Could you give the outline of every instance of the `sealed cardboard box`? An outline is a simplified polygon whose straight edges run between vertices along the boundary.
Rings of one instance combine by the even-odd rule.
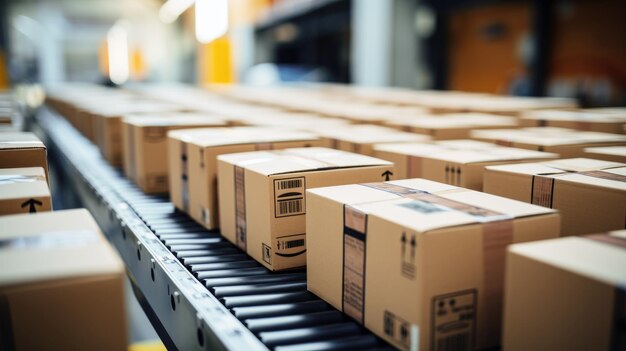
[[[0,168],[43,167],[47,180],[48,175],[47,158],[47,149],[40,139],[35,134],[28,132],[8,132],[0,134]]]
[[[503,342],[504,350],[515,351],[535,350],[540,351],[565,350],[575,351],[598,350],[625,350],[626,343],[626,231],[622,231],[579,237],[569,237],[510,246],[507,259]]]
[[[461,139],[426,143],[380,144],[374,147],[374,156],[393,162],[395,166],[397,179],[422,178],[476,190],[482,190],[484,168],[489,165],[509,163],[520,163],[559,158],[557,154],[514,148],[504,147],[489,143]]]
[[[624,126],[626,123],[626,114],[622,115],[604,113],[600,112],[580,111],[546,110],[540,110],[538,111],[526,112],[521,115],[520,124],[525,127],[556,127],[574,129],[578,130],[620,134],[624,133]]]
[[[0,346],[4,350],[126,350],[127,346],[125,303],[124,296],[124,266],[118,255],[102,235],[91,215],[84,209],[39,213],[32,215],[0,216],[0,268],[0,291],[2,330],[0,334]]]
[[[614,162],[626,163],[626,146],[615,146],[611,147],[600,147],[584,148],[584,157],[589,158],[602,160]]]
[[[380,183],[356,184],[307,190],[307,288],[335,307],[341,310],[396,347],[405,350],[471,350],[495,347],[500,344],[501,318],[506,248],[508,244],[558,237],[560,219],[556,211],[542,207],[423,179],[411,179]]]
[[[42,167],[33,167],[29,168],[6,168],[0,169],[0,215],[24,213],[34,213],[52,210],[50,193],[44,170]]]
[[[226,121],[217,117],[209,116],[191,116],[177,115],[166,117],[136,116],[125,118],[122,123],[123,147],[123,163],[124,173],[131,179],[146,193],[162,193],[168,191],[167,132],[171,130],[192,128],[213,127],[221,127],[229,125]]]
[[[113,106],[101,107],[92,111],[94,129],[93,133],[95,142],[108,162],[115,166],[122,166],[122,120],[124,116],[148,114],[169,115],[174,112],[178,111],[182,108],[176,105],[151,103],[142,103],[124,104]]]
[[[384,180],[392,176],[393,166],[390,162],[362,155],[326,148],[296,148],[274,151],[262,151],[222,155],[218,156],[219,199],[221,232],[224,237],[238,246],[263,265],[274,271],[303,266],[306,264],[307,237],[305,228],[306,206],[307,198],[305,190],[324,186]]]
[[[208,229],[214,229],[219,228],[218,188],[217,167],[217,155],[262,150],[281,149],[299,147],[321,146],[321,142],[315,135],[310,133],[272,128],[254,127],[232,127],[230,128],[209,128],[176,130],[168,133],[168,159],[170,190],[170,199],[178,209],[188,213],[192,218]]]
[[[374,155],[374,144],[388,143],[421,142],[429,141],[430,137],[424,135],[400,131],[395,129],[380,126],[363,124],[365,125],[353,125],[340,128],[320,130],[317,134],[321,137],[325,147],[358,153],[370,156]]]
[[[489,193],[559,210],[562,217],[562,235],[579,235],[611,230],[623,229],[626,212],[626,164],[581,158],[532,163],[490,166],[486,168],[484,179],[484,191]]]
[[[416,133],[428,135],[435,140],[439,140],[462,139],[469,138],[471,129],[511,128],[517,127],[518,123],[517,118],[494,115],[474,113],[459,113],[457,114],[447,114],[429,117],[421,117],[411,120],[399,120],[387,121],[385,125],[406,131]]]
[[[482,130],[475,130],[471,132],[472,139],[495,143],[502,146],[515,147],[540,151],[551,152],[559,154],[561,158],[582,157],[584,153],[584,149],[589,147],[622,146],[626,145],[626,135],[581,131],[570,129],[551,127],[530,127],[532,128],[508,129]]]

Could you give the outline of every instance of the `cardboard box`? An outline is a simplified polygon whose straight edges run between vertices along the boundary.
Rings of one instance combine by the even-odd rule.
[[[374,144],[391,143],[426,142],[430,140],[429,136],[413,133],[403,132],[396,129],[379,126],[363,124],[364,125],[354,125],[333,129],[320,130],[317,134],[321,137],[324,146],[336,149],[358,153],[370,156],[374,155]]]
[[[274,271],[303,266],[306,264],[306,243],[307,237],[305,227],[307,189],[325,186],[390,179],[393,173],[393,164],[387,161],[352,153],[325,148],[297,148],[275,151],[262,151],[222,155],[218,156],[219,200],[221,234],[266,267]]]
[[[0,268],[0,293],[2,329],[0,336],[0,349],[14,350],[127,350],[127,345],[124,282],[124,266],[118,255],[102,235],[91,215],[84,209],[40,213],[33,215],[0,216]]]
[[[47,182],[44,169],[40,167],[32,167],[30,168],[8,168],[0,169],[0,215],[24,213],[34,213],[52,210],[50,190]]]
[[[94,129],[94,141],[98,146],[106,160],[111,164],[115,166],[122,166],[122,120],[124,116],[150,114],[154,115],[156,114],[169,116],[173,113],[182,109],[181,107],[169,104],[145,103],[125,104],[117,106],[102,107],[92,112]]]
[[[619,134],[624,133],[624,126],[626,123],[626,114],[622,115],[612,114],[599,112],[583,111],[544,110],[542,110],[522,113],[520,124],[525,127],[556,127],[573,129],[585,131],[590,131]]]
[[[299,147],[320,146],[321,142],[314,134],[302,132],[271,128],[253,127],[233,127],[231,128],[212,128],[190,129],[172,131],[168,133],[168,156],[170,199],[177,208],[187,213],[195,220],[208,229],[219,229],[218,183],[217,172],[217,155],[262,150],[281,149]]]
[[[626,164],[581,158],[534,163],[491,166],[486,168],[484,179],[484,191],[489,193],[560,210],[562,218],[562,235],[579,235],[612,230],[623,229],[626,210]]]
[[[596,350],[625,350],[626,343],[626,231],[621,231],[580,237],[571,237],[510,246],[507,258],[503,344],[504,350],[513,351],[535,350],[540,351],[563,350],[577,351]]]
[[[122,123],[123,147],[123,163],[124,173],[131,179],[146,193],[163,193],[168,191],[167,132],[171,130],[208,127],[222,127],[228,124],[225,120],[210,116],[181,116],[160,117],[136,116],[123,119]]]
[[[518,125],[517,119],[512,117],[474,113],[459,113],[457,114],[446,114],[429,117],[422,117],[411,120],[399,120],[387,121],[385,125],[410,132],[429,135],[432,139],[437,140],[464,139],[469,138],[471,129],[481,129],[512,128]]]
[[[584,157],[589,158],[602,160],[614,162],[626,163],[626,146],[615,146],[611,147],[602,147],[584,148]]]
[[[553,210],[479,192],[422,179],[410,179],[382,183],[358,184],[313,189],[307,192],[307,288],[335,307],[341,310],[396,347],[405,350],[470,350],[494,347],[500,345],[501,315],[506,249],[507,244],[558,237],[560,221],[558,214]]]
[[[422,178],[481,191],[483,186],[483,174],[485,166],[498,164],[532,162],[539,160],[546,160],[558,158],[557,154],[515,148],[503,147],[488,143],[462,139],[428,143],[380,144],[374,146],[374,156],[383,159],[393,162],[395,166],[397,179]]]
[[[40,167],[44,169],[46,177],[48,180],[47,150],[45,146],[35,134],[28,132],[8,132],[0,134],[0,168],[12,168],[35,167]]]
[[[472,139],[495,143],[502,146],[515,147],[540,151],[551,152],[557,153],[563,158],[582,157],[585,148],[590,147],[613,146],[622,146],[626,145],[626,135],[613,134],[596,132],[588,132],[569,129],[549,127],[534,127],[532,128],[508,129],[484,130],[475,130],[471,132]]]

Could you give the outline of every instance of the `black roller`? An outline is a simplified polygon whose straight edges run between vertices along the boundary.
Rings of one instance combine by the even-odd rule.
[[[244,321],[247,327],[252,331],[256,333],[266,331],[284,330],[298,328],[338,323],[347,320],[341,312],[334,310],[327,311],[304,314],[291,315],[276,317],[249,319]]]
[[[290,274],[269,274],[260,276],[238,277],[227,278],[211,279],[203,279],[205,286],[210,287],[240,285],[248,284],[281,282],[298,281],[302,281],[306,279],[305,274],[301,273],[294,273]]]
[[[213,293],[217,298],[223,297],[247,295],[272,293],[287,292],[306,290],[306,281],[298,281],[296,282],[265,284],[254,284],[230,286],[219,287],[213,288]]]
[[[196,273],[197,279],[211,279],[231,277],[256,276],[262,275],[266,275],[269,273],[268,270],[263,267],[256,267],[252,268],[247,268],[224,270],[204,271]]]
[[[337,338],[354,335],[360,335],[362,328],[353,322],[346,322],[344,323],[328,325],[316,327],[292,329],[281,331],[277,331],[263,332],[259,333],[259,338],[266,346],[273,347],[281,345],[294,344],[312,341],[323,340],[327,340],[331,338]]]
[[[240,319],[261,318],[283,316],[293,314],[300,314],[325,311],[332,310],[331,306],[321,300],[315,300],[299,303],[283,303],[274,305],[245,307],[233,308],[232,311],[235,316]]]
[[[283,346],[279,346],[274,349],[276,351],[325,351],[348,350],[365,350],[369,348],[373,348],[378,346],[379,342],[377,338],[370,334],[365,335],[361,335],[337,339],[289,345]]]

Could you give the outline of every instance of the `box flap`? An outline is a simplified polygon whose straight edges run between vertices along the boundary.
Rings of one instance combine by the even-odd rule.
[[[102,274],[121,274],[124,270],[124,266],[114,250],[101,234],[97,225],[87,210],[83,209],[4,216],[0,217],[0,249],[0,286],[6,286],[25,283],[75,277],[85,277]]]
[[[583,111],[561,110],[536,110],[524,112],[521,117],[525,119],[538,120],[563,121],[585,122],[600,123],[626,123],[626,114],[621,114],[623,115],[598,112],[594,112],[590,110]]]
[[[316,147],[308,147],[304,148],[294,148],[281,150],[219,155],[219,159],[264,175],[269,175],[296,172],[302,172],[328,169],[362,167],[373,166],[389,166],[394,164],[390,162],[363,155],[327,148]]]
[[[626,166],[626,164],[615,162],[591,159],[587,158],[572,158],[568,159],[564,159],[549,161],[544,162],[545,165],[562,170],[572,172],[579,172],[601,170],[605,170],[607,169]]]
[[[0,134],[0,150],[18,149],[29,148],[45,148],[43,143],[35,134],[28,132],[6,132]]]
[[[397,143],[404,142],[423,142],[431,139],[427,136],[413,133],[403,132],[396,129],[383,127],[374,125],[349,125],[339,128],[321,130],[318,134],[323,137],[341,140],[349,142],[373,144],[378,143],[388,143],[393,142]]]
[[[540,127],[534,128],[510,129],[474,130],[470,133],[472,138],[491,140],[501,140],[532,145],[548,146],[567,145],[574,145],[602,143],[626,142],[626,135],[583,131],[561,128]]]
[[[40,167],[30,167],[28,168],[14,168],[0,169],[0,200],[27,198],[44,197],[50,197],[50,193],[46,179],[44,169]]]
[[[418,117],[411,121],[407,121],[402,124],[396,124],[396,122],[389,122],[389,124],[396,125],[401,125],[419,128],[432,129],[472,128],[489,127],[512,127],[518,125],[517,118],[494,115],[475,113],[465,113],[461,114],[446,114],[429,117]]]
[[[626,248],[593,240],[586,237],[566,237],[562,238],[512,245],[508,247],[511,252],[541,262],[614,286],[626,286]],[[624,231],[614,235],[624,238]]]
[[[228,125],[227,121],[222,118],[214,116],[206,116],[194,114],[189,114],[181,113],[177,114],[169,113],[163,113],[165,114],[124,117],[123,121],[125,123],[139,127],[157,127],[161,126],[165,127],[172,126],[199,125],[225,126]]]
[[[622,156],[626,157],[626,146],[613,146],[609,147],[598,147],[586,148],[583,150],[587,153],[600,154],[618,156]]]
[[[317,136],[309,132],[263,127],[232,127],[230,128],[214,128],[182,129],[168,132],[168,137],[177,139],[204,147],[209,147],[227,145],[266,143],[295,141],[318,140]]]
[[[412,156],[429,158],[464,164],[480,163],[501,161],[530,160],[558,158],[558,154],[523,149],[504,147],[489,143],[477,142],[472,142],[468,140],[455,140],[451,142],[417,143],[395,144],[381,144],[375,146],[375,150],[392,152]]]

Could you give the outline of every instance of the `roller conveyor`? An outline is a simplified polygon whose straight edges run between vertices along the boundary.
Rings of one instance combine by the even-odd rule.
[[[215,232],[206,230],[174,207],[165,197],[145,194],[103,159],[96,147],[83,137],[63,119],[44,107],[37,114],[34,128],[48,147],[50,160],[62,185],[71,187],[82,205],[90,210],[109,239],[116,247],[124,260],[137,297],[168,349],[195,350],[392,350],[390,346],[320,299],[306,290],[306,272],[302,269],[278,273],[270,272]]]

